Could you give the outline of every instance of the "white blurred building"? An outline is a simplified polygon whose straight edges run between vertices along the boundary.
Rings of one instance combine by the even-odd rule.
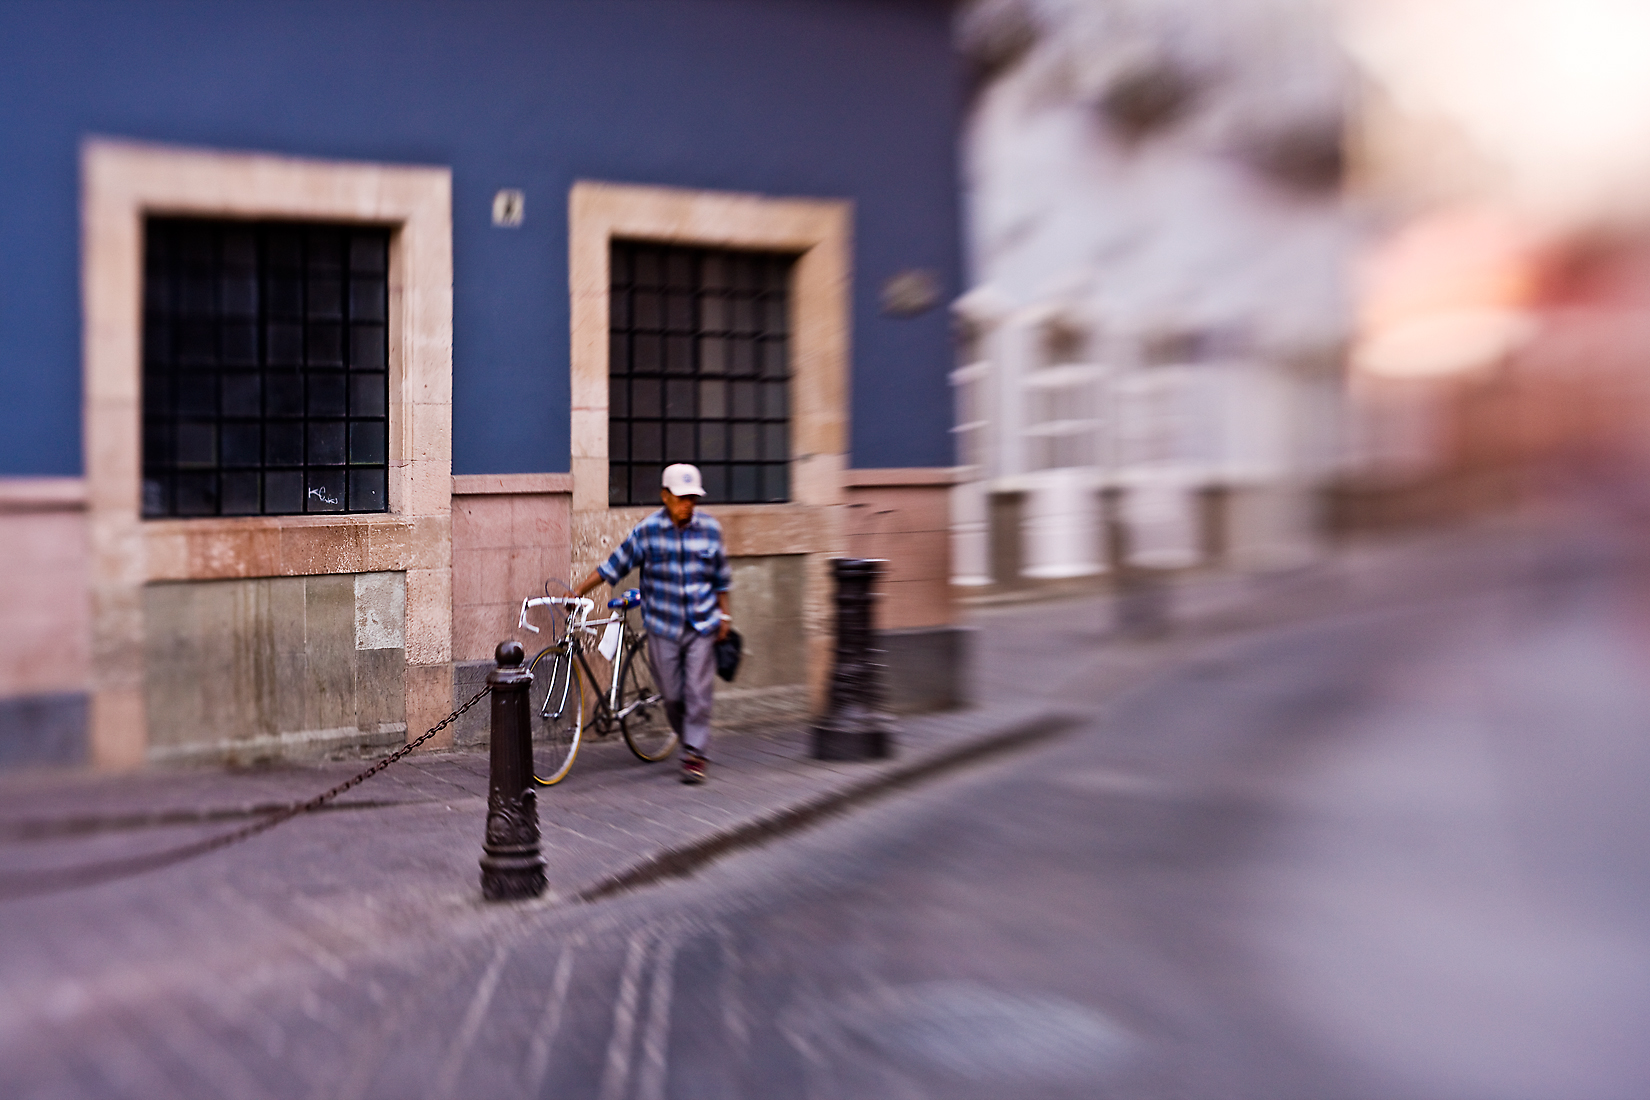
[[[1338,459],[1344,353],[1350,325],[1346,268],[1353,236],[1342,197],[1343,141],[1352,83],[1325,0],[976,0],[958,14],[958,38],[978,77],[964,144],[972,289],[954,305],[965,348],[955,379],[959,459],[970,477],[953,491],[953,579],[963,585],[1083,576],[1103,571],[1122,545],[1134,564],[1173,568],[1217,559],[1239,564],[1282,563],[1311,552],[1316,490]]]

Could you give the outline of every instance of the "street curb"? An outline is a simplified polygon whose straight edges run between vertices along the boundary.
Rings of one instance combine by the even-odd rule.
[[[1064,734],[1081,722],[1078,715],[1052,710],[1039,713],[983,735],[935,751],[846,786],[824,792],[662,850],[573,892],[570,898],[590,903],[672,877],[683,877],[729,853],[765,843],[903,787],[907,787],[984,758],[1029,747]]]
[[[293,801],[257,803],[239,806],[139,811],[125,814],[91,815],[63,818],[26,818],[0,822],[0,842],[24,842],[153,828],[210,824],[266,817],[289,810]],[[325,804],[309,812],[331,812],[390,808],[431,803],[435,799],[356,799]]]

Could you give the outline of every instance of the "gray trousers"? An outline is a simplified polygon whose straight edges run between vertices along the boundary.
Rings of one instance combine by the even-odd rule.
[[[687,627],[679,639],[668,639],[649,635],[648,653],[669,723],[687,747],[700,754],[705,754],[709,744],[715,669],[714,649],[715,635],[702,635]]]

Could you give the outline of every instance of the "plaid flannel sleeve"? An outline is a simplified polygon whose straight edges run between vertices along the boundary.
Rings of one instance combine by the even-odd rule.
[[[635,567],[641,557],[641,549],[640,540],[643,526],[638,525],[614,551],[607,560],[598,567],[598,572],[609,585],[615,584]]]
[[[724,542],[719,536],[716,541],[716,552],[711,580],[713,590],[718,593],[727,592],[732,588],[731,568],[728,559]]]

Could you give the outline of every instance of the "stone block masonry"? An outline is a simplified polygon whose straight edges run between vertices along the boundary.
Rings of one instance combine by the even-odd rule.
[[[406,735],[406,576],[399,572],[154,584],[145,588],[147,708],[151,761],[207,760],[247,765],[276,759],[314,757],[332,752],[401,744]]]

